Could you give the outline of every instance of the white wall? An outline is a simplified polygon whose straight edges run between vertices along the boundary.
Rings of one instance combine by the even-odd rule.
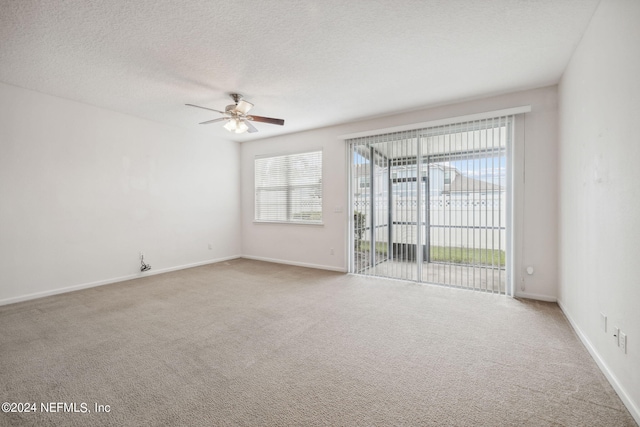
[[[526,114],[525,120],[519,120],[520,138],[515,149],[518,165],[516,212],[517,218],[515,275],[520,295],[552,300],[556,299],[557,273],[557,142],[557,89],[555,86],[443,106],[295,134],[243,143],[241,149],[242,191],[242,228],[243,256],[346,271],[348,216],[347,174],[344,141],[338,139],[340,135],[453,117],[531,104],[532,112]],[[324,148],[324,226],[310,226],[254,223],[253,163],[255,156],[310,150],[316,148]],[[536,270],[533,276],[524,275],[524,267],[532,265]],[[329,254],[332,247],[336,255]],[[520,288],[524,279],[524,291]],[[334,212],[338,208],[343,212]]]
[[[244,142],[241,146],[242,226],[242,248],[244,257],[336,270],[345,271],[346,260],[347,202],[345,187],[347,180],[344,146],[337,139],[336,128],[326,128],[317,130],[250,142]],[[316,149],[323,149],[323,225],[303,225],[260,223],[254,223],[254,156],[309,151]],[[336,208],[341,209],[342,213],[335,213]],[[334,255],[330,254],[330,248],[334,248]]]
[[[240,255],[239,190],[239,147],[237,143],[213,140],[202,135],[121,114],[0,83],[0,304],[140,275],[138,252],[144,250],[146,261],[154,267],[149,273]]]
[[[640,0],[602,0],[559,85],[560,205],[560,271],[559,302],[585,343],[626,402],[636,420],[640,423],[640,277],[638,270],[640,263],[640,138],[638,127],[640,117]],[[628,354],[623,354],[615,343],[612,329],[615,325],[628,334]],[[600,312],[608,316],[609,328],[606,334],[600,325]]]

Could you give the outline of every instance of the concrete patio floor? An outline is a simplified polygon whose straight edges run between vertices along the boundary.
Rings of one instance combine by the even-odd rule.
[[[421,278],[418,277],[418,269],[415,262],[401,261],[384,261],[372,267],[362,269],[358,274],[414,281],[419,281],[423,283],[437,284],[481,291],[504,294],[506,293],[506,272],[504,268],[485,266],[474,266],[462,264],[444,263],[423,263],[421,270]]]

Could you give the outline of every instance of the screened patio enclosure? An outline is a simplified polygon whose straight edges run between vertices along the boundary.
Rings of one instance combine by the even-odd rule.
[[[513,119],[509,116],[348,140],[352,213],[350,271],[354,273],[454,286],[509,295],[507,275],[509,212],[509,159]]]

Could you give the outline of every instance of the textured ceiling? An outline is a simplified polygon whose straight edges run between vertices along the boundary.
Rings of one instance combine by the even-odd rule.
[[[221,110],[231,101],[227,94],[238,91],[254,104],[253,114],[286,119],[285,127],[257,123],[258,133],[241,135],[234,139],[241,141],[330,125],[474,97],[544,86],[557,83],[600,0],[225,0],[120,0],[100,1],[78,0],[0,0],[0,81],[156,121],[233,139],[219,124],[197,125],[217,114],[183,106],[187,102]]]

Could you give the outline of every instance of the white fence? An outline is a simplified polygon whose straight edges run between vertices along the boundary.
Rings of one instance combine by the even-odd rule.
[[[506,250],[506,198],[503,192],[476,194],[471,193],[467,196],[458,198],[445,195],[430,198],[428,204],[421,212],[422,240],[425,245],[428,237],[432,246],[438,246]],[[417,201],[416,197],[394,198],[389,218],[388,201],[386,197],[376,198],[376,205],[373,213],[375,226],[375,241],[389,243],[389,225],[391,225],[391,239],[394,244],[416,244],[418,236],[418,222]],[[365,215],[366,230],[362,234],[362,241],[371,241],[371,206],[369,200],[358,199],[354,204],[354,210]],[[427,210],[429,214],[427,223]]]

